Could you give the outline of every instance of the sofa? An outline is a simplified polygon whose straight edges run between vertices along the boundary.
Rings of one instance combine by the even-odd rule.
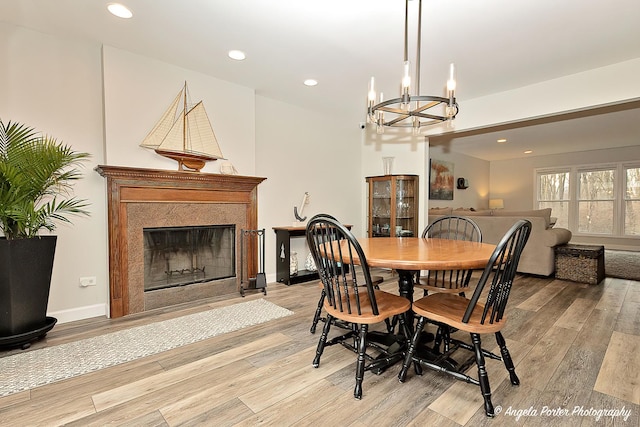
[[[517,271],[523,273],[545,276],[553,275],[555,268],[555,247],[569,242],[572,236],[571,230],[554,227],[551,220],[551,208],[537,210],[523,211],[493,210],[484,210],[440,208],[429,209],[428,219],[429,223],[441,216],[448,215],[455,215],[468,217],[477,223],[481,230],[484,243],[497,244],[504,235],[516,221],[523,218],[532,222],[531,234],[521,256]]]

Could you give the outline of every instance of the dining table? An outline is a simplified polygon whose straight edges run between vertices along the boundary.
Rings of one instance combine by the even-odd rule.
[[[432,238],[404,237],[373,237],[357,239],[362,249],[369,267],[376,267],[396,270],[398,277],[398,289],[401,296],[413,301],[414,285],[416,273],[422,270],[467,270],[484,269],[489,261],[496,247],[492,244],[460,240]],[[402,358],[402,352],[404,348],[404,341],[399,339],[394,333],[386,333],[378,331],[374,331],[369,334],[369,340],[388,346],[388,353],[395,353],[396,357],[385,357],[389,364],[380,366],[375,373],[381,373],[389,366]],[[425,344],[433,339],[433,334],[424,333],[421,344]],[[411,321],[407,326],[412,334],[414,329]],[[353,254],[355,263],[360,264],[357,254]],[[340,241],[340,245],[346,245],[347,241]],[[421,346],[423,350],[430,351]]]
[[[492,244],[458,240],[431,238],[401,237],[379,238],[361,238],[357,239],[362,248],[369,266],[382,268],[393,269],[398,273],[398,287],[400,295],[413,301],[414,277],[419,270],[469,270],[485,268],[496,246]],[[359,262],[356,258],[355,262]]]

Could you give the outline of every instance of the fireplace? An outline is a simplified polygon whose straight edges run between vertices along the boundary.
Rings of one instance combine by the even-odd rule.
[[[235,225],[214,225],[210,226],[162,227],[147,228],[143,229],[144,249],[144,292],[205,282],[234,277],[236,269],[235,260]]]
[[[107,179],[109,237],[109,288],[110,316],[114,318],[147,310],[239,291],[240,267],[240,229],[257,229],[257,186],[264,178],[242,176],[143,169],[101,165],[95,169]],[[156,231],[163,228],[183,231],[188,229],[203,230],[209,227],[214,227],[207,232],[227,234],[219,243],[234,254],[229,254],[231,269],[210,278],[199,278],[197,271],[203,267],[199,262],[189,266],[173,267],[165,270],[174,276],[187,275],[187,270],[192,270],[193,277],[166,287],[152,285],[153,289],[145,289],[145,258],[148,254],[145,248],[145,231]],[[252,278],[258,272],[257,248],[251,247],[247,251],[250,256],[245,267]],[[226,232],[213,231],[218,226],[229,228]],[[177,240],[189,239],[183,232]],[[215,267],[209,265],[204,267],[207,273]],[[180,258],[188,257],[182,248]]]

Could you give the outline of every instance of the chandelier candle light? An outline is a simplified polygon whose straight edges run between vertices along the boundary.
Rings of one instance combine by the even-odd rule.
[[[450,71],[447,83],[447,97],[419,95],[420,87],[420,66],[421,30],[422,0],[419,0],[415,83],[415,95],[411,95],[411,78],[410,73],[411,65],[408,59],[408,20],[409,0],[405,0],[404,61],[403,65],[402,90],[401,97],[384,101],[383,94],[380,92],[378,104],[376,104],[376,95],[374,77],[371,77],[368,94],[368,108],[367,121],[376,125],[377,134],[384,134],[384,127],[411,127],[414,135],[417,135],[422,127],[454,119],[459,110],[455,97],[455,91],[456,85],[454,63],[450,64]],[[385,113],[389,113],[389,117],[385,118]]]

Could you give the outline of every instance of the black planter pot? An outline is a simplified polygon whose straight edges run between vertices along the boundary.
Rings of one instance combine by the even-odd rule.
[[[38,238],[9,240],[0,237],[0,346],[13,346],[24,345],[45,335],[56,323],[56,319],[46,316],[57,236],[43,236]]]

